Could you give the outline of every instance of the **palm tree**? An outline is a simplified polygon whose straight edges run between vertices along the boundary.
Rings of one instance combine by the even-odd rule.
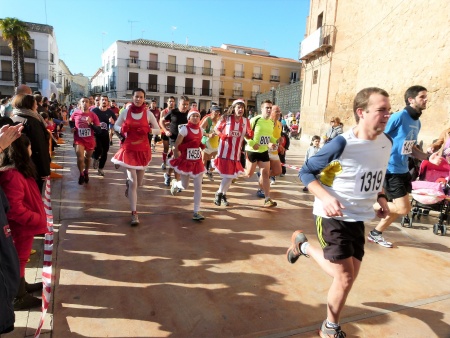
[[[0,29],[2,32],[2,38],[9,42],[10,49],[11,47],[13,79],[15,88],[20,84],[24,84],[24,49],[28,49],[31,48],[31,39],[29,33],[28,33],[26,24],[16,18],[5,18],[0,20]]]

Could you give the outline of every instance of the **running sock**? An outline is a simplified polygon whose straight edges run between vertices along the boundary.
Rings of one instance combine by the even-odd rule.
[[[302,252],[305,255],[307,255],[307,248],[309,247],[310,243],[308,242],[304,242],[300,247],[301,254]]]
[[[137,211],[132,211],[131,213],[132,215],[136,215],[137,213]]]
[[[169,158],[173,156],[173,151],[172,150],[168,153],[167,157],[168,155]]]
[[[335,329],[339,328],[340,325],[337,323],[333,323],[329,321],[328,320],[327,318],[326,323],[326,327],[328,328]]]
[[[165,163],[167,158],[167,153],[163,152],[162,155],[163,163]]]
[[[212,161],[208,160],[207,159],[206,166],[207,171],[210,171],[210,168],[211,162]]]
[[[371,231],[371,234],[375,236],[378,236],[382,234],[383,233],[375,229]]]

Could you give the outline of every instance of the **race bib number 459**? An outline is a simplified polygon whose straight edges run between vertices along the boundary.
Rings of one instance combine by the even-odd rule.
[[[188,148],[187,151],[187,160],[199,160],[201,157],[201,152],[199,148]]]
[[[357,173],[355,186],[354,193],[357,195],[376,192],[380,192],[383,184],[384,176],[384,172],[381,168],[377,170],[362,170]]]

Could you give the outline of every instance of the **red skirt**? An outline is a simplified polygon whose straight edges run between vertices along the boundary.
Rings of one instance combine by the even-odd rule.
[[[179,157],[176,159],[171,159],[169,162],[170,166],[178,173],[182,175],[189,175],[189,176],[194,178],[200,175],[203,175],[206,171],[206,170],[202,161],[203,160],[187,160],[183,158]]]
[[[96,146],[96,143],[95,138],[89,138],[81,139],[83,138],[78,138],[74,140],[74,144],[76,145],[80,145],[84,147],[86,151],[94,150]]]
[[[141,151],[127,150],[121,147],[114,156],[111,160],[114,164],[127,168],[139,170],[144,170],[151,161],[151,150],[149,149],[145,151]]]
[[[212,161],[214,162],[214,166],[219,173],[221,177],[228,178],[236,178],[236,177],[245,173],[240,161],[236,161],[228,159],[218,158],[216,158]]]

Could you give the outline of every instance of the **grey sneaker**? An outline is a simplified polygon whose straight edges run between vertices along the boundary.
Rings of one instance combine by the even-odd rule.
[[[96,169],[97,169],[99,164],[99,160],[97,159],[93,159],[93,168]]]
[[[392,248],[393,246],[394,245],[390,242],[386,241],[382,235],[375,235],[370,231],[368,236],[368,240],[371,242],[376,243],[384,247],[388,248]]]
[[[229,202],[227,200],[226,194],[223,194],[222,197],[222,202],[224,206],[229,206]]]
[[[164,173],[164,183],[166,186],[170,186],[171,179],[169,175],[166,173]]]
[[[340,326],[339,325],[336,329],[332,328],[328,328],[326,325],[326,319],[322,324],[320,331],[319,329],[319,334],[321,338],[344,338],[346,337],[346,333],[343,331],[342,331]]]
[[[166,165],[164,161],[161,165],[161,169],[164,170],[166,170]]]
[[[179,191],[179,190],[176,185],[177,184],[177,180],[175,179],[173,179],[171,183],[171,186],[170,191],[173,196],[175,196]]]
[[[270,185],[274,185],[276,182],[275,176],[270,176]]]
[[[204,220],[205,218],[204,216],[197,212],[193,214],[193,218],[191,219],[198,221]]]
[[[210,181],[214,181],[213,175],[212,172],[208,171],[207,173],[206,171],[206,174]]]
[[[302,231],[301,230],[297,230],[292,234],[291,239],[291,245],[287,251],[286,256],[287,256],[287,260],[292,264],[293,264],[297,261],[300,256],[304,255],[305,257],[309,257],[309,256],[302,253],[300,249],[301,245],[306,242],[308,241],[306,237]]]
[[[98,168],[100,169],[98,169],[98,174],[101,176],[105,176],[103,169]]]
[[[131,220],[131,226],[137,226],[139,223],[139,221],[137,213],[133,214],[132,213]]]

